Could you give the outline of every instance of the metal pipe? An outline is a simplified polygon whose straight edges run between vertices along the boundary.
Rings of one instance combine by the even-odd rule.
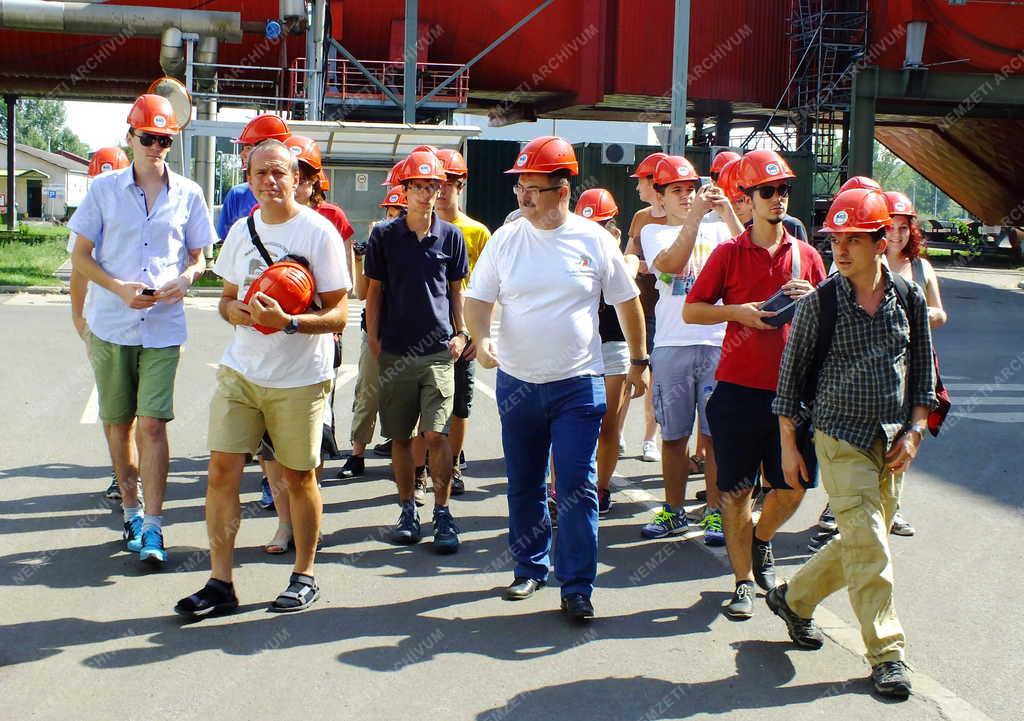
[[[405,123],[416,124],[416,99],[418,44],[418,0],[405,0],[405,26],[403,56],[404,64],[403,87],[403,119]]]
[[[192,32],[235,43],[242,41],[241,16],[237,12],[203,11],[168,8],[97,4],[80,2],[61,2],[46,0],[0,0],[0,28],[34,31],[59,32],[111,36],[128,33],[135,36],[161,36],[167,27],[175,27],[184,32]]]
[[[327,4],[326,0],[313,0],[313,52],[312,65],[313,71],[310,77],[309,89],[313,97],[312,110],[310,120],[321,120],[321,107],[323,96],[324,74],[323,70],[324,52],[325,19]]]
[[[6,138],[7,166],[7,229],[13,232],[16,228],[16,144],[17,139],[16,126],[16,109],[17,97],[13,95],[5,95],[7,111],[7,133]]]
[[[184,67],[182,31],[176,27],[168,27],[163,32],[161,36],[160,65],[165,75],[177,77],[181,77]]]
[[[690,0],[675,0],[675,12],[672,77],[671,121],[668,152],[673,155],[683,155],[685,149],[686,133],[687,87],[690,22]]]

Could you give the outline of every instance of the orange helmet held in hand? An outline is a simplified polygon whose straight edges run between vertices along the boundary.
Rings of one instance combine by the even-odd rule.
[[[797,178],[795,174],[783,158],[776,151],[766,150],[754,150],[741,158],[735,181],[740,189],[747,190],[763,184],[789,179]]]
[[[831,233],[851,233],[862,232],[871,233],[885,228],[891,224],[891,220],[885,195],[880,190],[861,188],[855,188],[837,193],[828,211],[822,230]]]
[[[256,292],[261,292],[276,300],[286,314],[293,315],[304,312],[309,308],[315,295],[315,280],[310,270],[299,262],[291,260],[283,260],[274,263],[261,274],[249,288],[244,299],[245,304],[250,304]],[[255,324],[252,326],[261,333],[269,335],[279,330]]]
[[[436,152],[437,157],[441,160],[444,166],[446,174],[458,176],[464,178],[468,176],[468,167],[465,158],[459,151],[452,149],[441,149]]]
[[[396,185],[389,189],[379,206],[380,208],[394,207],[407,209],[408,205],[404,189],[401,185]]]
[[[882,190],[881,185],[873,179],[867,176],[852,176],[840,187],[839,192],[852,189],[867,189]]]
[[[699,182],[700,178],[690,161],[682,156],[667,156],[658,162],[653,175],[653,183],[657,186],[664,186],[678,182]]]
[[[130,163],[125,153],[118,147],[104,147],[99,149],[93,154],[88,167],[88,176],[93,177],[108,171],[126,168]]]
[[[889,191],[884,193],[885,195],[890,216],[903,215],[901,216],[916,217],[917,215],[916,210],[910,198],[903,193],[896,191]]]
[[[173,136],[178,134],[180,130],[175,113],[169,100],[161,96],[152,94],[143,94],[136,99],[129,112],[127,120],[130,127],[136,131],[157,135]]]
[[[560,170],[568,170],[570,175],[578,175],[579,169],[577,160],[572,145],[562,138],[557,136],[541,136],[531,141],[524,146],[517,158],[513,167],[504,173],[509,174],[538,173],[547,174]]]
[[[274,115],[268,114],[262,114],[249,121],[238,138],[233,141],[243,145],[255,145],[269,139],[285,141],[291,134],[284,120]]]
[[[403,184],[409,181],[418,179],[442,181],[446,179],[445,170],[441,161],[434,153],[427,151],[413,151],[400,163],[393,170],[391,180],[393,184]]]
[[[292,135],[283,141],[284,143],[297,158],[315,171],[320,171],[322,167],[322,159],[320,150],[316,142],[312,139],[305,136],[297,135]]]
[[[713,160],[709,171],[711,175],[719,174],[724,167],[729,163],[736,160],[739,160],[741,157],[738,153],[726,150],[716,154]]]
[[[718,173],[717,184],[722,190],[730,202],[735,202],[745,194],[741,191],[736,183],[736,174],[739,167],[740,159],[736,159],[725,164]]]
[[[575,214],[597,222],[603,222],[615,218],[620,212],[611,193],[603,188],[592,188],[583,192],[580,196],[575,207]]]
[[[636,178],[651,178],[658,163],[669,156],[665,153],[661,152],[656,152],[649,155],[640,162],[636,167],[634,171],[629,177]]]

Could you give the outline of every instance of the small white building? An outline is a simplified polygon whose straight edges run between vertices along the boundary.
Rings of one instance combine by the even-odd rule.
[[[22,144],[16,144],[15,151],[16,198],[19,217],[65,219],[69,207],[74,208],[80,205],[88,187],[88,161],[68,153],[52,153]],[[7,150],[5,141],[0,142],[0,206],[7,206]]]

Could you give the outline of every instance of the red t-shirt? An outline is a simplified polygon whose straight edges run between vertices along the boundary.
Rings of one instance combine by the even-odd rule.
[[[327,202],[322,202],[316,209],[319,213],[330,221],[335,226],[344,241],[346,241],[354,235],[354,229],[349,222],[344,212],[340,207]]]
[[[713,304],[720,300],[727,305],[766,301],[792,277],[792,249],[795,242],[800,249],[800,276],[815,286],[827,276],[820,254],[811,246],[785,232],[782,244],[773,258],[767,249],[752,244],[748,228],[739,236],[721,244],[712,252],[687,297],[686,301]],[[789,323],[779,329],[759,330],[729,321],[723,343],[721,359],[716,372],[717,380],[753,388],[775,391],[777,387],[779,368],[789,332]]]

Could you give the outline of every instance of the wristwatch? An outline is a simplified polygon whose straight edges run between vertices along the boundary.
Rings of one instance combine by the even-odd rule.
[[[471,337],[467,330],[460,330],[455,333],[452,338],[462,335],[465,339],[468,345],[471,341]]]
[[[923,441],[927,428],[927,424],[922,421],[917,421],[910,426],[908,430],[917,432],[919,436]]]
[[[634,366],[649,367],[650,363],[649,357],[638,359],[630,359],[630,364]]]
[[[284,333],[289,335],[297,333],[299,329],[298,321],[296,316],[291,316],[289,321],[283,329]]]

